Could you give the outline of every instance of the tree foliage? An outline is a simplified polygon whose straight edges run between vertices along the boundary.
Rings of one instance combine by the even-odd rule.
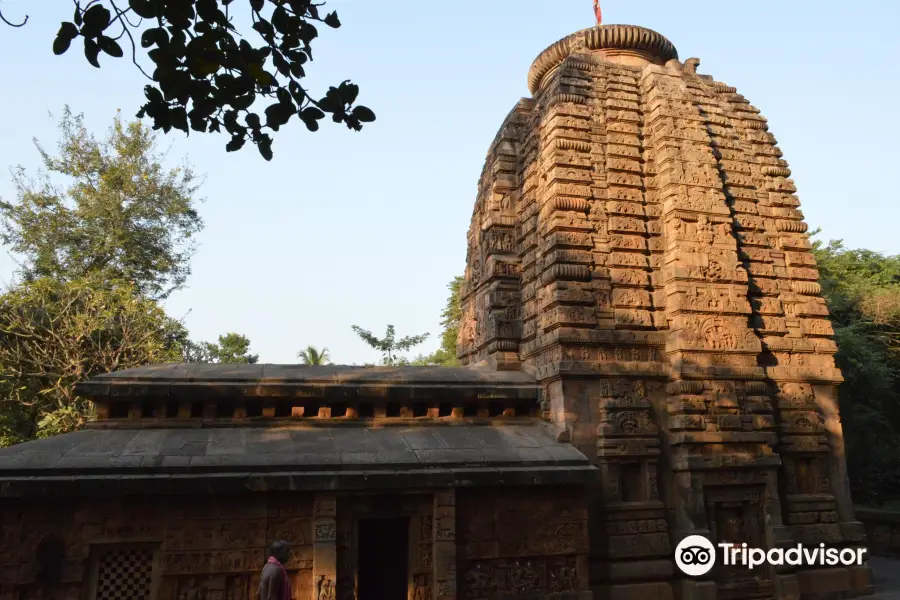
[[[396,339],[396,333],[393,325],[387,325],[386,332],[384,338],[378,338],[368,331],[354,324],[351,329],[364,341],[370,346],[382,353],[382,364],[386,366],[399,366],[409,364],[409,360],[396,355],[400,352],[405,352],[422,343],[428,338],[429,334],[414,335]]]
[[[330,358],[328,348],[317,349],[315,346],[310,345],[298,352],[298,357],[303,365],[317,366],[326,365],[330,363]]]
[[[100,69],[100,54],[113,58],[128,56],[149,81],[144,90],[146,100],[137,117],[150,116],[156,129],[204,132],[225,132],[232,137],[225,148],[234,152],[251,140],[266,160],[272,159],[272,135],[296,116],[311,131],[318,131],[320,121],[330,114],[333,121],[360,132],[364,123],[375,121],[375,114],[365,106],[355,104],[360,88],[348,81],[332,87],[318,100],[301,84],[313,56],[311,44],[319,35],[317,23],[335,29],[342,26],[336,12],[324,13],[324,3],[311,0],[119,0],[75,0],[71,20],[63,21],[51,46],[55,55],[65,54],[76,40],[82,44],[86,62]],[[237,31],[234,15],[249,19],[253,33]],[[142,66],[137,55],[145,53],[153,67],[147,71]],[[267,104],[262,114],[254,111],[258,100]]]
[[[202,342],[198,343],[188,342],[183,346],[181,359],[188,363],[241,364],[257,364],[259,355],[249,353],[251,342],[246,336],[233,332],[218,336],[218,343]]]
[[[815,242],[814,249],[820,271],[820,283],[827,301],[839,350],[836,361],[845,378],[839,389],[848,468],[853,495],[856,501],[870,503],[900,499],[900,348],[897,337],[900,326],[900,316],[896,308],[900,299],[900,257],[883,255],[869,250],[846,249],[840,240],[826,244]]]
[[[189,166],[167,170],[162,164],[164,156],[156,150],[153,133],[139,122],[124,123],[117,115],[105,139],[99,141],[85,129],[82,115],[74,115],[66,106],[59,124],[61,136],[55,156],[37,144],[45,171],[30,179],[22,166],[14,170],[17,202],[0,202],[3,242],[24,258],[23,273],[26,281],[47,277],[62,281],[72,281],[95,275],[133,283],[139,293],[158,300],[183,285],[190,272],[189,260],[194,250],[193,237],[204,225],[195,208],[196,179]]]
[[[460,287],[463,280],[463,276],[457,276],[447,286],[450,292],[444,309],[441,314],[443,331],[441,335],[441,347],[430,355],[418,357],[411,362],[415,365],[434,366],[443,366],[450,367],[459,365],[456,353],[461,316]]]
[[[11,289],[0,297],[0,446],[72,430],[81,426],[92,414],[91,403],[75,394],[74,387],[78,381],[98,374],[151,364],[178,361],[187,332],[180,323],[168,317],[156,302],[140,296],[131,284],[94,276],[83,279],[60,281],[48,278],[39,278]]]

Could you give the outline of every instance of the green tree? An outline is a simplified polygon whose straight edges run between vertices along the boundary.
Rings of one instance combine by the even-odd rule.
[[[460,365],[456,353],[456,349],[461,317],[460,288],[463,281],[463,276],[457,276],[447,285],[450,292],[442,316],[441,324],[443,328],[440,348],[430,355],[417,358],[412,364],[442,366],[451,367]]]
[[[838,387],[849,475],[854,499],[860,502],[877,503],[900,498],[900,348],[897,337],[900,326],[900,257],[883,255],[869,250],[845,248],[841,241],[832,241],[826,244],[816,241],[812,247],[820,268],[820,283],[827,302],[839,350],[835,359],[846,380]]]
[[[234,364],[239,363],[250,364],[254,364],[258,362],[258,355],[249,354],[250,342],[248,338],[240,334],[231,332],[218,337],[218,343],[204,343],[205,350],[209,358],[206,362],[226,364]]]
[[[179,358],[182,363],[194,363],[205,364],[212,363],[213,359],[210,352],[210,344],[206,342],[195,342],[187,339],[180,349],[181,351]]]
[[[324,1],[302,0],[149,0],[93,0],[76,3],[72,21],[63,21],[51,47],[56,55],[67,53],[73,42],[81,44],[87,62],[100,69],[100,54],[117,59],[127,55],[148,80],[144,90],[146,100],[137,117],[149,116],[154,122],[154,129],[205,132],[225,131],[231,138],[225,149],[235,151],[251,140],[266,160],[272,159],[272,139],[270,135],[296,117],[314,132],[328,113],[335,122],[357,131],[376,118],[371,110],[355,103],[360,88],[346,80],[317,100],[301,83],[312,60],[311,44],[319,34],[315,22],[337,29],[341,24],[336,12],[324,13]],[[241,12],[252,24],[253,36],[250,31],[239,32],[235,25],[235,14]],[[29,17],[20,15],[14,23],[0,12],[0,20],[14,27],[25,26]],[[153,66],[145,71],[137,57],[144,52]],[[253,110],[258,100],[267,104],[263,116]]]
[[[13,170],[18,202],[0,202],[0,217],[3,227],[0,239],[24,259],[22,274],[27,281],[47,277],[62,281],[72,281],[95,275],[105,279],[132,282],[139,293],[159,300],[182,286],[190,272],[189,260],[194,250],[193,237],[203,226],[195,207],[196,179],[189,166],[167,170],[162,165],[163,156],[155,147],[154,134],[139,122],[124,123],[117,115],[106,139],[98,140],[86,130],[81,115],[74,115],[66,106],[59,124],[61,135],[57,154],[53,155],[37,144],[45,170],[35,179],[29,178],[22,167]],[[63,189],[58,184],[57,179],[67,181]]]
[[[92,404],[75,393],[74,386],[80,380],[103,373],[151,364],[177,361],[187,337],[182,324],[168,317],[156,301],[137,295],[132,284],[94,277],[65,281],[41,278],[18,285],[0,296],[0,446],[77,429],[92,415]]]
[[[429,334],[424,334],[405,337],[397,340],[394,325],[387,325],[385,336],[381,338],[377,338],[369,331],[363,329],[356,325],[352,325],[353,331],[370,346],[382,353],[382,364],[386,366],[400,366],[409,364],[408,359],[396,356],[398,352],[405,352],[422,343],[428,338]]]
[[[298,357],[303,365],[319,366],[326,365],[330,362],[330,358],[328,348],[324,348],[320,350],[311,345],[297,353]]]

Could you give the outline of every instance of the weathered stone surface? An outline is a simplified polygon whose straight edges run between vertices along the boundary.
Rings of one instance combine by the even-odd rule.
[[[29,598],[39,589],[45,598],[123,599],[157,590],[155,598],[181,600],[204,598],[243,600],[254,599],[270,542],[281,539],[292,544],[292,558],[285,564],[295,600],[342,600],[355,598],[356,571],[360,560],[357,523],[362,519],[403,518],[408,520],[409,561],[408,572],[416,587],[409,600],[453,600],[459,595],[470,599],[473,590],[472,565],[483,564],[493,572],[513,569],[510,578],[499,582],[498,592],[521,590],[523,585],[532,585],[531,596],[559,598],[556,594],[582,592],[579,600],[589,600],[587,561],[587,500],[583,487],[503,488],[488,486],[483,491],[459,493],[453,490],[388,495],[373,490],[367,495],[283,492],[179,498],[148,495],[128,499],[71,499],[63,511],[56,500],[33,500],[26,505],[7,499],[0,500],[0,589],[6,597]],[[58,539],[65,555],[61,580],[54,584],[40,581],[36,560],[41,546],[51,539]],[[93,587],[114,570],[109,589]],[[457,565],[462,565],[461,590],[457,590]]]
[[[503,124],[485,162],[469,235],[458,354],[464,365],[491,365],[502,337],[506,365],[512,356],[545,387],[545,412],[602,471],[592,519],[630,524],[618,530],[592,526],[591,554],[594,591],[604,597],[793,597],[801,593],[822,598],[865,588],[840,569],[799,579],[766,572],[753,579],[745,573],[720,573],[714,582],[673,582],[663,569],[648,570],[640,582],[609,582],[603,574],[622,573],[628,564],[656,564],[687,534],[702,533],[721,540],[765,546],[791,540],[856,545],[835,389],[842,378],[834,362],[835,347],[794,182],[763,116],[731,87],[698,72],[699,58],[680,62],[674,46],[660,34],[639,27],[612,25],[588,29],[564,38],[538,55],[527,78],[534,99],[521,100]],[[475,233],[499,219],[519,232],[515,244],[505,247],[504,261],[531,266],[503,285],[509,299],[502,312],[513,317],[504,335],[490,325],[500,309],[484,301],[501,285],[486,272],[488,250]],[[505,204],[492,203],[489,194],[503,172]],[[645,523],[661,520],[667,528],[650,531]],[[642,521],[629,512],[639,505]],[[817,497],[815,504],[796,500]]]
[[[93,494],[99,485],[108,491],[127,489],[134,493],[216,493],[254,489],[296,489],[300,490],[363,489],[379,485],[394,488],[440,487],[504,482],[521,484],[536,481],[565,484],[591,482],[595,470],[586,457],[569,444],[557,442],[558,434],[539,421],[526,425],[480,426],[273,428],[135,429],[81,431],[0,449],[0,497],[50,493],[54,495]]]
[[[337,398],[348,400],[354,397],[376,397],[386,399],[433,398],[437,395],[449,399],[478,396],[487,393],[496,398],[502,397],[532,399],[537,397],[537,388],[532,377],[517,371],[495,371],[484,369],[427,367],[384,367],[322,366],[257,364],[164,364],[125,370],[99,376],[78,385],[78,392],[94,399],[125,397],[145,398],[154,396],[203,398],[208,397],[295,397],[310,396],[324,399]]]

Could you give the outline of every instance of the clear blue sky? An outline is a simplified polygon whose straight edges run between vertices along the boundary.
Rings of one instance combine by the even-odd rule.
[[[308,344],[328,347],[336,363],[374,362],[379,356],[357,339],[349,327],[356,323],[379,334],[391,322],[400,334],[433,333],[423,352],[437,348],[447,283],[464,269],[465,239],[485,152],[503,118],[520,97],[527,95],[526,74],[534,56],[559,38],[593,24],[590,0],[390,0],[329,0],[345,25],[317,40],[309,84],[319,88],[349,78],[362,87],[360,102],[374,108],[379,120],[359,134],[329,123],[314,135],[297,123],[277,134],[274,161],[266,164],[251,146],[236,154],[224,153],[225,137],[175,134],[163,139],[174,159],[186,156],[206,178],[200,210],[206,222],[187,288],[173,295],[165,306],[174,317],[184,316],[194,338],[210,340],[229,330],[247,334],[263,362],[295,362],[296,351]],[[853,246],[900,254],[896,157],[900,122],[895,112],[900,92],[899,2],[892,0],[681,0],[603,0],[605,22],[638,24],[657,30],[674,42],[682,58],[700,57],[700,70],[734,86],[764,113],[792,168],[808,223]],[[98,133],[106,128],[119,107],[130,117],[141,104],[143,81],[128,61],[101,58],[102,70],[89,67],[76,46],[65,57],[53,57],[50,45],[61,20],[70,18],[71,3],[60,0],[0,0],[7,18],[30,14],[29,26],[16,31],[0,25],[0,167],[0,196],[10,200],[14,193],[5,166],[19,164],[33,170],[39,161],[30,139],[52,145],[57,136],[49,111],[58,114],[66,102]],[[12,258],[0,253],[0,273],[7,282],[15,270]]]

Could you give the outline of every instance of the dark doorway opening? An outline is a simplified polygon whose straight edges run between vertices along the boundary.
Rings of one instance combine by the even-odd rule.
[[[368,519],[359,521],[358,592],[358,600],[408,600],[408,544],[409,520],[405,518],[392,518],[390,519]]]

